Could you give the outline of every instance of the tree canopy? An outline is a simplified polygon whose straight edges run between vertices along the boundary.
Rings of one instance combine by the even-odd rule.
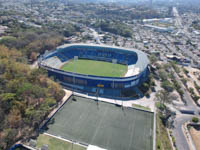
[[[120,22],[114,21],[116,22],[108,21],[97,21],[93,26],[97,28],[99,28],[103,31],[108,32],[119,35],[126,37],[132,37],[132,34],[133,32],[130,27],[129,27],[125,24]]]
[[[47,77],[45,71],[40,69],[36,69],[30,70],[29,66],[21,63],[22,53],[18,51],[13,49],[9,49],[4,46],[0,46],[0,115],[0,149],[7,149],[18,140],[24,138],[31,136],[38,127],[41,122],[64,96],[64,92],[58,84],[51,80]]]
[[[4,45],[8,47],[9,48],[15,48],[22,52],[24,56],[25,56],[32,62],[36,60],[38,54],[46,52],[44,51],[46,50],[50,50],[54,49],[59,45],[62,43],[63,37],[53,32],[51,33],[40,33],[29,31],[25,31],[27,32],[20,32],[16,33],[12,36],[3,37],[1,41],[0,42],[1,45]]]

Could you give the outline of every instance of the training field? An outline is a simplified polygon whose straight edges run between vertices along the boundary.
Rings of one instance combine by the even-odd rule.
[[[129,108],[122,108],[113,104],[102,102],[97,103],[97,102],[93,100],[80,97],[76,97],[76,101],[73,101],[72,98],[55,114],[54,119],[54,123],[48,125],[47,133],[67,139],[83,143],[94,145],[110,150],[153,150],[153,113],[143,111],[135,109]]]
[[[126,73],[128,68],[126,65],[117,64],[113,64],[109,62],[101,61],[91,60],[83,59],[79,59],[77,60],[73,60],[69,61],[60,68],[65,71],[74,72],[82,74],[91,75],[101,76],[114,77],[121,77],[125,76]]]

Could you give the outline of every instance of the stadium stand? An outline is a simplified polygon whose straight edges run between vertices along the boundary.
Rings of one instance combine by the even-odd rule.
[[[57,48],[56,51],[41,56],[39,63],[40,67],[48,70],[49,76],[54,76],[55,79],[59,80],[60,83],[70,89],[80,92],[103,95],[111,96],[122,97],[124,92],[127,91],[134,90],[134,86],[135,87],[147,80],[149,72],[148,67],[149,61],[145,53],[139,50],[105,46],[80,44],[73,44],[69,45],[65,45]],[[67,72],[59,69],[62,65],[70,60],[74,59],[74,56],[76,56],[80,59],[88,59],[100,61],[112,62],[113,60],[117,60],[117,63],[119,64],[128,65],[128,71],[124,77],[106,77],[80,74],[71,72]]]

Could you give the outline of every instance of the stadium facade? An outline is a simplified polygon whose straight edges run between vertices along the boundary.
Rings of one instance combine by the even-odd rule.
[[[101,45],[81,44],[68,44],[57,48],[55,51],[46,53],[39,58],[38,63],[40,67],[47,70],[49,76],[53,76],[55,80],[56,80],[61,84],[67,88],[73,90],[77,92],[85,93],[98,96],[107,97],[115,97],[122,98],[128,97],[131,92],[139,93],[137,87],[148,79],[149,71],[148,67],[149,61],[146,54],[141,51],[133,49],[129,49],[118,47],[113,47]],[[128,66],[128,70],[125,77],[111,77],[101,76],[87,75],[64,71],[60,69],[63,64],[70,60],[76,59],[74,58],[83,59],[97,60],[101,61],[112,62],[115,60],[115,63],[127,65]]]

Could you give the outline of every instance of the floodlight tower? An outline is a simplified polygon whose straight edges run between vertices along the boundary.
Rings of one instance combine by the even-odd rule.
[[[76,67],[75,69],[76,65],[75,67],[75,61],[78,60],[78,56],[74,56],[74,61],[73,59],[74,64],[73,73],[73,84],[74,86],[72,91],[73,99],[74,100],[75,100],[74,96],[75,88],[75,71]]]
[[[97,101],[97,108],[99,108],[99,98],[98,100],[99,89],[97,87],[96,96],[97,100],[96,98]]]
[[[113,67],[113,74],[115,69],[114,68],[115,65],[113,64],[117,64],[117,59],[112,59]],[[115,89],[114,82],[114,77],[113,80],[113,98],[114,96],[114,87]]]
[[[153,6],[153,0],[150,0],[150,8],[154,7]]]

